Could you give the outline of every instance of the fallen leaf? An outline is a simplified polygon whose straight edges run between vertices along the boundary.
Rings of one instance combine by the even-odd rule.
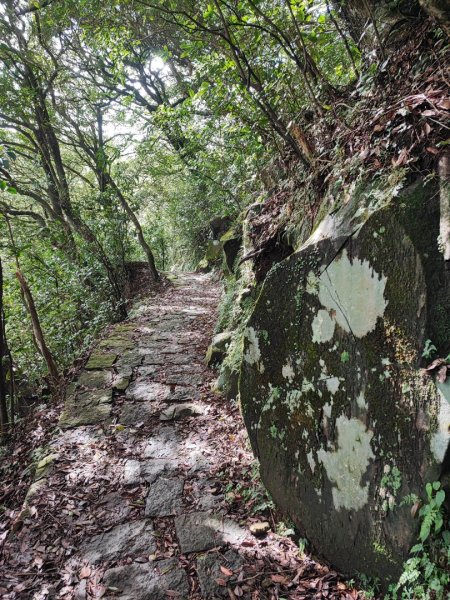
[[[437,379],[439,383],[443,383],[446,381],[447,377],[448,365],[442,365],[439,369],[437,373]]]
[[[422,502],[418,501],[411,507],[411,514],[412,518],[416,518],[415,517],[417,513],[417,512],[421,505],[421,503]]]
[[[91,570],[90,566],[86,565],[81,568],[79,575],[80,579],[84,579],[89,578],[91,574]]]
[[[369,154],[369,149],[367,148],[365,148],[360,152],[359,157],[361,161],[363,161],[367,158]]]
[[[438,367],[439,367],[445,363],[446,362],[445,359],[441,358],[438,358],[434,360],[433,361],[426,369],[426,371],[432,371]]]
[[[403,165],[407,162],[408,152],[406,148],[403,148],[400,152],[397,158],[398,159],[392,159],[392,164],[394,167],[398,167]]]
[[[228,577],[230,577],[234,574],[233,571],[223,566],[220,566],[220,569],[222,573]]]
[[[276,583],[279,583],[283,585],[288,585],[290,582],[290,580],[284,576],[283,575],[275,574],[273,575],[271,575],[271,580]]]

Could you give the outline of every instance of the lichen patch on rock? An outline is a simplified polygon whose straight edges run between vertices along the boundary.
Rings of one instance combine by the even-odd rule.
[[[317,453],[318,459],[324,466],[328,478],[334,485],[332,491],[334,505],[337,511],[343,508],[350,510],[359,510],[367,503],[369,490],[369,481],[363,484],[362,480],[370,461],[375,458],[371,445],[373,432],[367,430],[363,423],[356,418],[349,419],[342,414],[336,421],[337,435],[337,448],[333,450],[320,449]]]

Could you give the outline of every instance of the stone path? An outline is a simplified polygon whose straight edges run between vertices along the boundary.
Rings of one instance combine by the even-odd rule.
[[[252,462],[237,408],[210,391],[214,374],[205,367],[204,355],[213,327],[220,289],[207,275],[187,274],[175,278],[173,287],[160,296],[140,304],[126,322],[115,325],[93,351],[77,381],[71,385],[59,421],[59,431],[39,464],[33,484],[17,522],[17,532],[7,547],[18,574],[31,574],[28,587],[21,581],[6,598],[73,598],[77,600],[112,598],[135,600],[222,598],[288,598],[345,597],[337,587],[336,596],[328,592],[337,574],[300,555],[290,539],[274,533],[264,539],[251,535],[252,526],[257,519],[246,512],[262,498],[240,483],[244,473],[249,474]],[[326,596],[316,596],[319,577]],[[314,584],[297,585],[300,575]],[[283,584],[292,590],[280,593]]]

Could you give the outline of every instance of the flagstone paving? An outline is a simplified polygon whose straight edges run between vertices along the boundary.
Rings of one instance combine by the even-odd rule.
[[[255,515],[270,504],[251,489],[253,460],[249,452],[245,432],[236,406],[212,391],[213,373],[206,368],[204,356],[212,331],[221,287],[207,275],[187,274],[175,278],[175,284],[161,295],[141,302],[125,322],[117,325],[98,343],[76,383],[69,386],[57,433],[38,469],[34,486],[17,521],[17,533],[9,539],[7,547],[16,571],[35,575],[18,583],[4,598],[29,598],[33,600],[118,598],[122,600],[228,598],[266,599],[287,598],[346,598],[347,589],[332,571],[299,554],[297,546],[287,537],[272,532],[262,540],[254,537],[248,527],[259,519]]]

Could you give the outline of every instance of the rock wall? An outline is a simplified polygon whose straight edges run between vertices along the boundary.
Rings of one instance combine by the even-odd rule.
[[[394,198],[379,190],[366,188],[354,193],[350,201],[325,219],[302,248],[270,271],[246,329],[240,379],[240,394],[243,414],[254,450],[260,461],[262,478],[277,504],[288,514],[321,554],[346,573],[359,571],[381,578],[385,583],[396,578],[417,534],[418,523],[402,500],[409,494],[421,495],[426,482],[438,479],[449,460],[450,420],[450,379],[439,385],[420,368],[430,362],[421,357],[428,339],[437,347],[437,356],[447,356],[450,350],[450,275],[438,241],[442,226],[438,183],[416,183]]]

